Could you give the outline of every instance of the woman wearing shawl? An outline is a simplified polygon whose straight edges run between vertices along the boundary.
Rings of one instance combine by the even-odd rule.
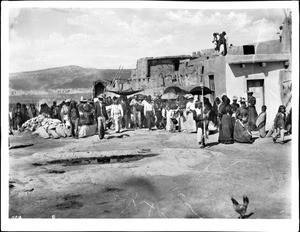
[[[245,104],[246,103],[241,101],[242,106],[241,107],[237,109],[238,115],[237,113],[237,117],[234,128],[234,140],[241,143],[253,143],[253,140],[252,135],[248,128],[247,124],[248,120],[248,111],[243,108]]]
[[[218,140],[220,143],[229,144],[233,143],[233,131],[234,127],[233,120],[231,115],[232,115],[230,103],[230,99],[225,95],[223,95],[222,98],[222,104],[220,105],[219,112],[220,123],[219,130],[219,138]]]
[[[260,133],[260,137],[262,138],[266,137],[266,132],[265,128],[266,122],[266,110],[267,108],[264,104],[261,109],[262,111],[258,116],[256,120],[256,126]]]
[[[249,128],[251,130],[256,130],[255,120],[257,117],[258,116],[255,105],[256,103],[256,99],[253,95],[253,93],[252,91],[248,91],[249,96],[248,101],[248,110],[249,118],[248,116]]]

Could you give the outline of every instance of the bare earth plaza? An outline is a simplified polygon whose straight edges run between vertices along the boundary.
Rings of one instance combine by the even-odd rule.
[[[298,42],[299,3],[284,6],[283,2],[274,3],[274,8],[255,8],[251,6],[235,8],[217,8],[215,4],[202,6],[192,3],[184,9],[183,2],[174,3],[174,9],[161,3],[161,7],[151,8],[151,1],[144,5],[116,6],[116,2],[103,8],[101,4],[89,9],[78,2],[73,6],[65,2],[65,7],[18,4],[5,4],[3,31],[7,27],[9,65],[1,78],[2,86],[2,126],[2,185],[6,190],[1,192],[5,228],[30,230],[29,224],[20,229],[17,224],[9,225],[15,219],[99,219],[99,224],[104,219],[115,219],[106,228],[93,224],[93,229],[108,230],[119,228],[125,219],[159,219],[163,223],[171,219],[184,219],[181,225],[195,225],[199,218],[212,224],[209,229],[220,228],[224,219],[237,219],[229,227],[257,221],[280,223],[273,231],[282,229],[285,222],[294,230],[299,221],[295,208],[299,197],[299,180],[296,174],[298,155],[299,81],[298,56],[293,45]],[[163,227],[145,222],[146,230],[189,229],[171,223]],[[133,222],[125,225],[122,230],[142,228]],[[82,228],[79,220],[68,224],[72,230]],[[254,223],[244,230],[260,228]],[[262,226],[260,231],[268,229]]]

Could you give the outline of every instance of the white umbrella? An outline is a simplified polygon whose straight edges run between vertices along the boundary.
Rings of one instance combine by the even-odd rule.
[[[168,93],[162,94],[161,99],[169,100],[173,99],[177,99],[178,97],[178,95],[172,92]]]

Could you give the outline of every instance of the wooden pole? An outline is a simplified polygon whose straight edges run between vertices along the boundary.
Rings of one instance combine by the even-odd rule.
[[[206,131],[205,125],[204,114],[204,95],[203,86],[201,86],[202,96],[201,97],[202,103],[202,107],[203,121],[203,134],[204,132],[203,140],[205,143]]]

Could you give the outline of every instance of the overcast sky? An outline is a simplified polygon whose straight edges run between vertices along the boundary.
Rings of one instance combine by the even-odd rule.
[[[9,72],[28,71],[70,65],[76,65],[88,68],[96,68],[105,69],[110,68],[117,69],[121,64],[126,68],[135,68],[137,59],[143,57],[174,55],[190,55],[195,51],[213,47],[212,40],[212,33],[226,31],[229,39],[229,43],[240,45],[260,41],[278,39],[277,33],[284,17],[284,9],[225,10],[175,9],[152,9],[80,8],[15,8],[9,10]]]

